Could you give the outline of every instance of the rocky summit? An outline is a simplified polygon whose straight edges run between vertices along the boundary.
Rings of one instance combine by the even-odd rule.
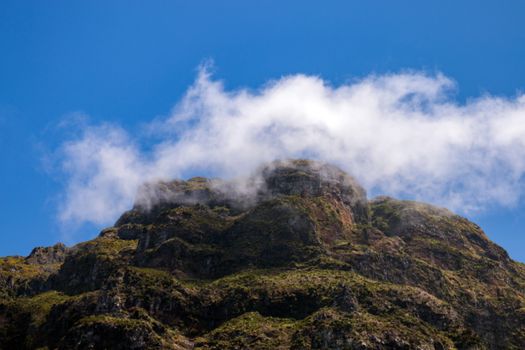
[[[503,249],[491,242],[477,225],[447,210],[422,203],[382,197],[369,201],[364,190],[353,178],[334,166],[305,160],[276,161],[263,167],[253,179],[242,184],[203,178],[156,183],[143,186],[132,209],[122,215],[115,225],[102,231],[95,239],[68,248],[61,244],[45,248],[35,248],[28,257],[13,256],[0,259],[0,349],[422,349],[525,349],[525,265],[512,260]]]

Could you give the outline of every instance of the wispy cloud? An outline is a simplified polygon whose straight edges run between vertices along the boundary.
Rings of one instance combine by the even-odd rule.
[[[488,205],[513,206],[520,200],[523,192],[523,176],[525,172],[525,95],[508,98],[481,96],[460,104],[449,93],[455,89],[455,83],[441,74],[431,75],[416,72],[372,76],[336,87],[316,76],[293,75],[269,82],[256,91],[244,89],[228,91],[203,68],[183,98],[174,108],[170,116],[147,125],[148,135],[152,133],[159,142],[148,152],[141,151],[141,143],[152,140],[134,137],[120,127],[103,125],[89,127],[80,137],[65,142],[61,150],[62,171],[67,178],[64,199],[60,211],[60,220],[67,222],[111,223],[123,211],[131,206],[138,187],[144,182],[203,173],[226,178],[249,173],[262,163],[279,158],[308,157],[335,163],[355,176],[370,192],[415,198],[446,206],[464,212],[482,209]]]

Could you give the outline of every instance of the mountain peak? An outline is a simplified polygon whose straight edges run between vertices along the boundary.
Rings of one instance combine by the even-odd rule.
[[[357,220],[367,221],[367,200],[365,191],[354,178],[337,167],[327,163],[316,161],[300,159],[274,161],[262,166],[249,177],[230,180],[210,179],[203,177],[195,177],[185,180],[162,181],[144,184],[138,192],[134,210],[146,213],[164,208],[198,204],[213,206],[223,206],[245,209],[262,201],[277,197],[294,195],[303,197],[308,196],[312,197],[327,196],[335,197],[353,210]]]
[[[264,180],[265,188],[271,195],[291,195],[321,197],[330,197],[341,202],[349,208],[357,221],[365,221],[368,219],[367,214],[367,200],[365,191],[354,178],[337,167],[327,163],[308,160],[279,160],[271,163],[263,167],[261,172]]]

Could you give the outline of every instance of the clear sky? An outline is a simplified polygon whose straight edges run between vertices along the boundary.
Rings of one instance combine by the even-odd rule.
[[[63,155],[65,145],[82,137],[82,128],[100,125],[116,125],[131,134],[169,116],[195,81],[199,65],[210,60],[214,61],[213,75],[224,82],[224,91],[260,89],[273,80],[297,74],[319,77],[336,87],[359,78],[415,71],[436,76],[441,73],[456,82],[452,100],[458,107],[484,96],[502,97],[515,106],[525,86],[525,3],[521,1],[256,1],[22,1],[3,0],[0,5],[0,221],[0,255],[27,254],[32,247],[66,240],[68,244],[94,237],[105,224],[88,220],[74,225],[60,220],[64,197],[71,188],[71,179],[76,170],[62,171],[66,166],[82,166]],[[466,215],[478,224],[515,259],[525,262],[525,201],[522,195],[522,172],[518,172],[510,186],[517,194],[514,201],[496,201]],[[518,162],[525,161],[525,153],[509,146],[503,150],[512,154]],[[155,146],[157,139],[145,138],[138,146],[144,149]],[[524,125],[523,110],[517,109],[513,121]],[[507,178],[495,177],[494,182]]]

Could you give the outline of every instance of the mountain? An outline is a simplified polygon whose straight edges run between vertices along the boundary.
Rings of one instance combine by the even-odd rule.
[[[303,159],[269,163],[248,181],[228,182],[215,179],[197,178],[143,185],[133,209],[123,214],[113,227],[103,230],[97,238],[68,248],[61,244],[45,248],[35,248],[28,257],[7,257],[0,259],[0,349],[6,349],[443,349],[525,349],[525,265],[512,260],[503,249],[491,242],[477,225],[447,210],[426,204],[383,197],[368,201],[364,189],[351,177],[336,167]]]

